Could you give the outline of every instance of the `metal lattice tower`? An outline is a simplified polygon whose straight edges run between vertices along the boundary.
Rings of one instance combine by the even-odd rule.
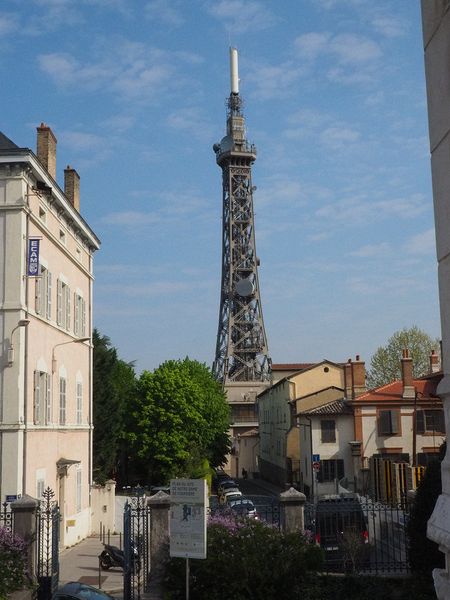
[[[270,378],[270,363],[263,319],[257,269],[259,262],[256,254],[253,204],[252,165],[256,158],[256,147],[246,142],[245,121],[242,112],[242,101],[239,95],[237,63],[237,49],[230,48],[231,91],[227,104],[227,135],[213,147],[217,163],[222,169],[223,192],[222,271],[220,308],[215,360],[213,367],[213,372],[216,378],[226,384],[230,382],[268,382]]]

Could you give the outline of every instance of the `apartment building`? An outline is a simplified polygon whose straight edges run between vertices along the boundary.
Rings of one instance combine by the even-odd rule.
[[[91,345],[92,319],[93,256],[100,242],[80,213],[80,179],[75,169],[68,166],[64,171],[63,189],[56,181],[56,139],[51,129],[43,123],[37,128],[37,151],[20,147],[0,132],[0,332],[2,339],[0,355],[0,493],[2,502],[25,495],[41,498],[45,489],[52,488],[61,510],[61,545],[71,545],[90,533],[90,487],[92,483],[92,349]]]

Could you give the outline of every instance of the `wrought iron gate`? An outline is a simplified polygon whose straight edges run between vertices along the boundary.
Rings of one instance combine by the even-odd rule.
[[[36,565],[38,585],[38,600],[50,600],[57,589],[59,578],[59,538],[60,516],[59,507],[53,499],[55,493],[48,487],[43,494],[43,498],[37,512],[37,556]]]
[[[405,573],[409,572],[409,564],[407,526],[409,515],[407,508],[404,504],[386,504],[363,498],[347,503],[341,498],[333,503],[332,499],[314,504],[305,504],[305,527],[314,536],[316,543],[322,547],[325,557],[325,570],[332,572],[346,572],[353,571],[376,574]]]
[[[150,570],[150,525],[151,511],[150,507],[146,505],[146,501],[144,497],[137,497],[132,499],[125,505],[124,514],[124,556],[125,560],[124,575],[124,600],[140,600],[142,593],[148,590]]]

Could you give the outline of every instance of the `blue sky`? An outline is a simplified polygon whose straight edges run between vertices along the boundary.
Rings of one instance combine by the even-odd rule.
[[[273,362],[299,362],[326,359],[342,361],[359,353],[368,363],[373,352],[397,329],[415,324],[435,336],[440,335],[423,54],[419,1],[404,0],[286,0],[279,2],[244,0],[3,0],[0,6],[0,76],[2,81],[0,130],[20,146],[35,148],[35,128],[42,120],[52,127],[58,140],[58,180],[62,183],[64,167],[69,163],[81,175],[81,211],[103,243],[95,258],[95,326],[112,340],[122,358],[136,361],[137,370],[154,368],[167,359],[189,357],[213,363],[218,320],[221,261],[221,175],[211,148],[225,133],[225,100],[229,93],[228,47],[238,47],[240,84],[249,141],[256,144],[259,153],[253,172],[257,244],[263,312]]]

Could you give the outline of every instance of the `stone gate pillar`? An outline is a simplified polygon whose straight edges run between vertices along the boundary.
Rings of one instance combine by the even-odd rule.
[[[306,500],[305,494],[296,490],[292,487],[279,495],[281,514],[281,520],[282,528],[285,533],[298,532],[304,532],[304,508]]]

